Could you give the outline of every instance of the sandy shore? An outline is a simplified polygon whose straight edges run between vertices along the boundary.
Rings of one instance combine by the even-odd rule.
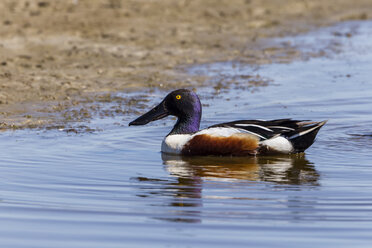
[[[82,119],[90,118],[93,112],[99,113],[100,102],[114,101],[119,104],[111,112],[124,114],[129,110],[128,105],[136,105],[136,99],[127,99],[113,96],[107,93],[148,88],[163,88],[167,89],[187,86],[195,87],[203,83],[204,78],[191,77],[178,68],[192,64],[235,59],[248,63],[269,63],[280,54],[288,60],[295,59],[302,55],[291,48],[273,47],[262,49],[259,42],[264,38],[278,37],[297,34],[308,30],[342,21],[372,18],[372,0],[329,0],[325,1],[317,0],[307,1],[289,0],[285,1],[275,0],[196,0],[192,1],[156,0],[70,0],[62,1],[40,0],[5,0],[0,3],[0,97],[1,128],[45,127]],[[286,49],[292,51],[282,53]]]

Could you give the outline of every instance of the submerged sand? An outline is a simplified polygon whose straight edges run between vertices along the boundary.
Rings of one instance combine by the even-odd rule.
[[[262,41],[271,38],[298,34],[321,26],[330,25],[340,21],[372,19],[372,0],[329,0],[325,1],[317,0],[306,1],[290,0],[221,0],[217,1],[205,0],[182,1],[166,0],[69,0],[63,1],[41,0],[5,0],[0,2],[0,99],[1,128],[52,127],[64,127],[67,123],[88,119],[95,114],[105,115],[126,114],[133,110],[132,106],[140,106],[141,99],[116,96],[116,92],[136,91],[156,89],[170,89],[182,87],[195,87],[208,84],[208,79],[194,75],[188,75],[182,68],[199,63],[233,60],[254,64],[270,63],[279,59],[289,61],[300,58],[304,55],[289,44],[263,46]],[[114,103],[114,107],[105,110],[100,106],[107,102]]]

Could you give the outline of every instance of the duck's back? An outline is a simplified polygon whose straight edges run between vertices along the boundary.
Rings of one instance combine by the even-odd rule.
[[[268,154],[279,153],[286,154],[304,151],[313,143],[317,132],[326,122],[309,122],[286,119],[268,121],[258,120],[244,120],[218,124],[192,134],[176,134],[168,135],[164,140],[162,144],[162,152],[181,155],[192,156],[203,156],[207,155],[224,156],[246,156],[260,154]]]

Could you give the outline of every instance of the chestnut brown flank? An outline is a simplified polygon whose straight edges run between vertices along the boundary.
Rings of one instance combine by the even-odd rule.
[[[185,146],[182,150],[182,155],[208,155],[231,156],[240,156],[255,155],[258,144],[258,138],[249,134],[243,134],[235,134],[231,136],[227,137],[217,137],[206,134],[197,135],[187,142]]]

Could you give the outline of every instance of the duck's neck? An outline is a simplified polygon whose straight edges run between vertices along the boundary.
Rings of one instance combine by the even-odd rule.
[[[172,130],[168,135],[181,134],[190,134],[199,131],[200,122],[201,118],[201,113],[197,113],[191,116],[181,117],[179,117],[175,125]]]

